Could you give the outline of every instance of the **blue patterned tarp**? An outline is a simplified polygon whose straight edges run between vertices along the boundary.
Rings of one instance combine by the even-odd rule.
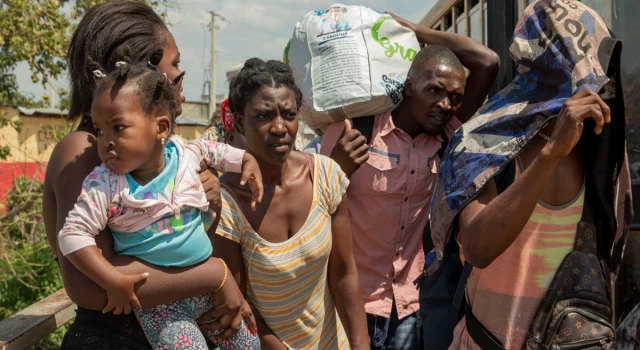
[[[444,155],[431,206],[431,229],[434,249],[426,259],[433,262],[428,267],[429,274],[437,271],[442,260],[442,253],[445,245],[450,238],[452,224],[459,213],[502,168],[521,151],[524,147],[550,119],[558,115],[565,100],[585,87],[597,92],[609,81],[599,61],[598,50],[604,39],[612,36],[604,22],[595,11],[578,1],[564,0],[538,0],[528,7],[516,27],[510,49],[512,57],[518,65],[518,75],[510,85],[494,96],[478,112],[476,116],[458,130],[452,138]]]

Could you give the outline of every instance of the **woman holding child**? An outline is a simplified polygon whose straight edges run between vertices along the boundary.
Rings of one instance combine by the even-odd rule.
[[[107,303],[106,291],[82,273],[62,255],[58,247],[57,238],[69,212],[74,206],[81,192],[83,180],[101,161],[98,150],[96,134],[90,114],[96,86],[94,73],[88,68],[87,57],[91,56],[106,74],[116,69],[119,47],[128,46],[132,54],[128,64],[147,63],[152,53],[159,48],[163,48],[163,55],[156,68],[171,81],[177,98],[176,114],[181,114],[182,73],[179,68],[179,52],[173,37],[159,16],[147,5],[140,2],[124,1],[113,1],[93,7],[86,12],[73,37],[69,52],[69,71],[71,79],[71,105],[69,117],[81,120],[77,130],[69,134],[56,145],[48,165],[44,189],[44,219],[49,242],[59,260],[62,275],[68,295],[78,306],[77,316],[62,344],[62,349],[150,349],[149,343],[134,315],[117,315],[101,312]],[[179,267],[160,267],[130,256],[115,254],[112,236],[109,232],[103,232],[96,237],[97,245],[106,260],[126,276],[127,283],[135,284],[135,292],[143,308],[166,304],[216,291],[213,295],[214,310],[208,316],[220,319],[212,324],[216,330],[225,330],[218,337],[224,340],[232,337],[241,327],[243,315],[251,329],[255,329],[255,322],[248,306],[236,284],[232,280],[222,283],[226,274],[224,265],[219,259],[209,258],[193,266]],[[214,202],[218,184],[213,171],[205,170],[199,174],[210,203]]]

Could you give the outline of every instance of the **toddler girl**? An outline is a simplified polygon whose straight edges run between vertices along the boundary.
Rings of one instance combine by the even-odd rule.
[[[212,247],[205,228],[213,221],[208,211],[208,203],[198,176],[199,165],[203,159],[209,166],[221,171],[242,172],[241,184],[249,182],[253,195],[253,205],[261,200],[263,189],[261,175],[256,161],[249,153],[212,141],[198,140],[185,144],[179,136],[173,134],[177,107],[173,85],[156,67],[162,57],[162,50],[155,51],[148,64],[131,66],[125,49],[113,72],[107,74],[89,58],[89,70],[96,78],[97,86],[91,112],[97,138],[99,155],[103,163],[85,178],[78,202],[67,218],[58,238],[60,250],[78,269],[107,291],[108,304],[102,312],[128,313],[133,309],[153,349],[183,348],[207,349],[206,342],[195,320],[214,306],[209,295],[202,295],[163,305],[142,309],[134,292],[134,287],[141,277],[122,274],[103,257],[95,244],[95,236],[107,226],[112,231],[116,253],[134,256],[155,265],[184,267],[200,263],[212,255]],[[259,337],[249,330],[243,319],[243,328],[228,341],[219,341],[214,337],[220,333],[207,332],[207,336],[221,349],[260,349]],[[219,289],[226,283],[234,283],[224,262],[220,259],[224,273]]]

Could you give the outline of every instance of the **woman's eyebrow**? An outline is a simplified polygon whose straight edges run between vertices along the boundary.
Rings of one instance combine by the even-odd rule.
[[[255,113],[253,114],[263,114],[271,112],[272,109],[268,108],[263,108],[257,107],[259,108],[255,108],[253,112]]]
[[[186,73],[186,69],[185,71],[183,71],[175,78],[174,79],[171,83],[173,84],[171,85],[175,85],[178,84],[179,81],[183,78]]]

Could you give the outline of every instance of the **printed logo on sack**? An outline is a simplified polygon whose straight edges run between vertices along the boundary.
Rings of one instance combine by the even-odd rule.
[[[403,46],[396,42],[391,42],[388,38],[384,36],[380,38],[380,34],[379,32],[382,25],[386,20],[393,20],[393,18],[387,15],[383,15],[385,16],[380,16],[373,26],[372,29],[372,38],[382,46],[385,50],[385,55],[391,59],[398,51],[401,58],[410,62],[412,62],[417,55],[417,51],[411,48],[407,49]]]
[[[346,35],[352,28],[351,24],[347,15],[347,8],[343,5],[337,5],[329,8],[324,12],[320,14],[316,11],[316,15],[321,17],[317,27],[317,37],[328,35],[330,37],[323,37],[323,41],[331,38],[335,38]],[[335,35],[338,33],[343,35]]]
[[[393,73],[387,74],[382,74],[382,80],[379,84],[385,88],[387,94],[391,99],[393,104],[395,105],[401,102],[402,98],[402,93],[404,89],[404,85],[402,77],[397,76]],[[394,77],[402,80],[397,80],[393,79]]]

